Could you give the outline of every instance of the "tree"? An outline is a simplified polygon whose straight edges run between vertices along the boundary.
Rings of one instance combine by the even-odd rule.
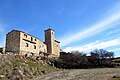
[[[107,52],[106,55],[106,57],[110,58],[114,58],[114,52]]]
[[[100,58],[103,59],[107,58],[106,57],[106,55],[105,57],[106,53],[109,53],[107,51],[103,49],[99,49]]]
[[[77,55],[81,56],[85,54],[83,52],[75,51],[71,51],[71,53]]]
[[[92,57],[97,58],[104,59],[109,58],[113,58],[114,56],[114,52],[108,52],[107,50],[101,49],[96,49],[91,52],[90,53]]]
[[[99,53],[91,52],[90,53],[92,58],[97,59],[101,58],[98,56],[100,56]]]

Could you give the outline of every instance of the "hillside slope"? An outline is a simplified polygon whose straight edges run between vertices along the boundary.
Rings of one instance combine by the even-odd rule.
[[[42,61],[39,57],[35,58],[37,57],[29,57],[27,58],[23,56],[13,55],[0,55],[0,80],[26,80],[31,79],[37,76],[43,75],[51,72],[57,71],[58,69],[47,64],[47,61],[43,60]]]

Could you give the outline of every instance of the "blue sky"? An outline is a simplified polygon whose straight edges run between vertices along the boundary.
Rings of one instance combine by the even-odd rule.
[[[50,26],[55,30],[56,34],[56,39],[60,41],[61,43],[61,48],[65,51],[71,51],[76,50],[83,51],[87,53],[94,49],[99,48],[97,49],[101,48],[105,49],[109,51],[114,51],[116,55],[116,56],[120,56],[120,0],[0,0],[0,47],[5,45],[5,35],[10,31],[13,29],[21,30],[26,32],[39,38],[40,38],[40,40],[44,41],[44,30],[48,28]]]

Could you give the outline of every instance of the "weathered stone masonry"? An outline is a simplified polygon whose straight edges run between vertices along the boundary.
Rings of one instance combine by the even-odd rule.
[[[60,42],[55,40],[54,39],[54,30],[49,28],[50,29],[45,30],[45,42],[43,42],[36,37],[33,36],[22,31],[17,30],[13,30],[6,35],[6,52],[12,52],[16,54],[16,53],[22,55],[27,55],[25,54],[30,55],[40,55],[42,53],[52,54],[58,56],[59,56],[60,52]]]

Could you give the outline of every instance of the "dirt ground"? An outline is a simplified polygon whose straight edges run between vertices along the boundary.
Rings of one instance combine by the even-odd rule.
[[[63,70],[58,72],[50,73],[51,74],[41,76],[33,79],[34,80],[106,80],[111,77],[115,75],[120,75],[120,68],[97,68],[95,69],[77,69],[67,70]]]

